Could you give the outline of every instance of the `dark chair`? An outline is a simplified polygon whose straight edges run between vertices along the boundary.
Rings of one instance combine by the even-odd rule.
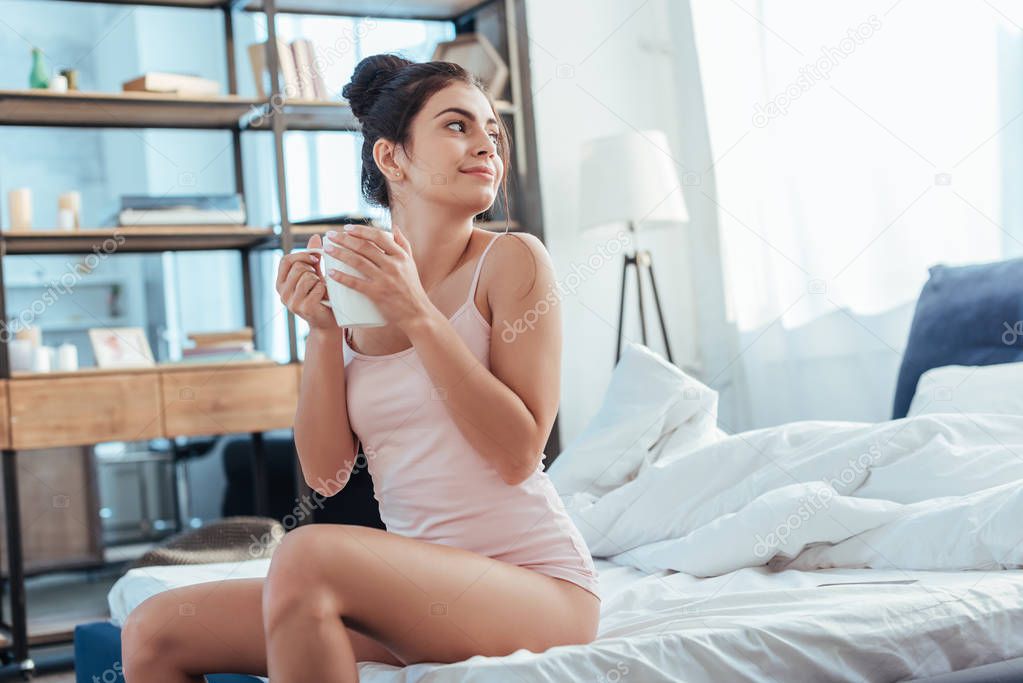
[[[353,524],[383,529],[384,525],[380,518],[378,505],[373,493],[372,479],[365,467],[354,469],[348,483],[341,492],[318,503],[319,496],[304,502],[299,500],[296,490],[297,458],[293,438],[266,435],[262,441],[266,465],[267,497],[267,509],[265,515],[283,522],[288,515],[298,515],[300,510],[312,510],[315,523]],[[243,435],[230,438],[223,451],[223,462],[227,483],[222,503],[222,517],[257,514],[253,489],[253,443],[251,437]]]

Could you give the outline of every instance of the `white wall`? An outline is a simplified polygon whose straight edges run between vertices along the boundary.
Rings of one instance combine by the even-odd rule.
[[[592,233],[578,233],[578,166],[580,144],[590,138],[633,130],[660,129],[667,133],[680,178],[687,176],[709,193],[713,185],[710,155],[692,39],[677,34],[688,25],[688,4],[657,0],[625,2],[609,0],[562,0],[556,3],[528,0],[526,21],[530,42],[531,72],[546,238],[560,281],[588,260],[601,244],[613,240],[620,227],[608,226]],[[722,393],[721,416],[726,423],[734,422],[736,409],[730,403],[732,337],[725,322],[714,206],[693,200],[700,194],[684,186],[691,223],[677,229],[640,233],[641,246],[652,251],[675,363],[681,367],[702,366],[701,377]],[[614,363],[621,264],[619,257],[606,262],[563,300],[564,353],[560,427],[563,445],[577,435],[600,406]],[[626,338],[640,342],[634,289],[626,289]],[[648,339],[651,349],[663,351],[654,319],[648,319]],[[652,299],[646,301],[648,318],[654,309]]]

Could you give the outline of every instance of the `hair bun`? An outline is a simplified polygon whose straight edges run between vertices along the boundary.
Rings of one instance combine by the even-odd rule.
[[[391,54],[379,54],[363,58],[355,68],[350,82],[343,87],[341,94],[349,103],[355,116],[361,119],[368,113],[386,83],[398,73],[402,68],[413,63],[405,58]]]

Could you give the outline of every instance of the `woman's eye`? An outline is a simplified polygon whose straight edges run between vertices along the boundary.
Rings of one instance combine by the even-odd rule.
[[[461,128],[460,132],[464,132],[465,128],[465,122],[458,120],[460,121],[453,121],[447,124],[447,127],[455,126],[459,126]],[[490,132],[489,134],[496,144],[499,144],[501,139],[501,133],[494,131],[496,132]]]

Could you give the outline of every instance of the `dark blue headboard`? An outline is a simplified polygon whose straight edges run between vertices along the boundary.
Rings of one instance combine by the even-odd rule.
[[[1011,260],[964,266],[934,265],[929,270],[929,277],[918,300],[898,377],[893,410],[893,420],[906,416],[920,377],[928,369],[948,365],[984,365],[1023,361],[1023,257]]]

